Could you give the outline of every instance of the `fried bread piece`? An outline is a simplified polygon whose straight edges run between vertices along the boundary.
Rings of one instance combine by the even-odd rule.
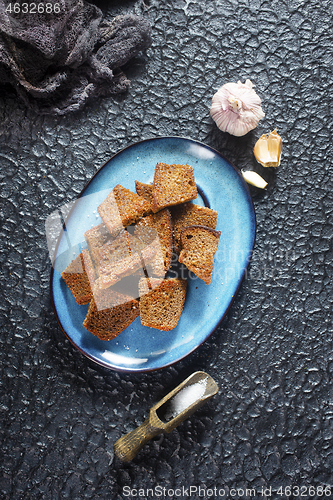
[[[134,223],[140,218],[151,212],[151,207],[150,203],[140,196],[118,184],[113,189],[102,203],[98,207],[98,211],[104,223],[111,234],[117,234],[122,228]]]
[[[132,298],[114,291],[110,288],[102,292],[99,300],[99,304],[97,308],[94,296],[91,300],[86,317],[82,325],[94,335],[103,340],[110,340],[114,338],[129,326],[139,314],[139,302]]]
[[[110,233],[104,223],[102,223],[93,227],[85,232],[84,235],[86,242],[87,242],[91,257],[95,267],[98,267],[98,254],[101,247],[108,241],[113,239]]]
[[[142,197],[151,204],[152,204],[153,198],[153,185],[151,184],[146,184],[139,181],[135,180],[136,191],[138,195]]]
[[[188,165],[183,165],[158,163],[155,168],[153,187],[153,195],[152,210],[155,213],[164,208],[168,207],[189,201],[197,197],[197,189],[194,177],[194,171],[192,166]]]
[[[173,244],[173,232],[172,228],[171,215],[169,209],[164,209],[155,214],[151,214],[141,219],[140,220],[135,227],[135,236],[148,245],[158,238],[162,254],[164,274],[166,274],[170,267],[171,263]],[[159,265],[158,269],[160,269]]]
[[[156,245],[146,245],[142,242],[126,231],[122,231],[115,240],[106,243],[101,249],[99,253],[99,271],[98,286],[101,288],[107,288],[113,285],[124,277],[132,275],[138,272],[144,277],[144,267],[146,263],[150,263],[156,255]]]
[[[157,278],[146,279],[140,281],[139,287],[140,295],[140,316],[142,325],[165,331],[173,330],[177,325],[182,312],[185,299],[187,284],[186,279],[174,278],[161,280]]]
[[[186,267],[207,284],[210,284],[213,270],[213,266],[214,256],[217,250],[221,232],[204,226],[196,225],[192,225],[182,229],[180,238],[181,246],[181,251],[179,257],[179,262],[185,264]]]
[[[71,262],[61,274],[62,277],[67,285],[70,289],[78,305],[88,304],[92,297],[92,288],[96,278],[93,264],[88,250],[85,249]]]
[[[180,234],[182,229],[187,226],[194,225],[201,225],[215,229],[217,224],[218,212],[217,212],[207,207],[200,206],[189,202],[171,208],[172,219],[174,235],[174,250],[179,256],[180,250]]]
[[[119,235],[115,239],[107,241],[99,250],[96,257],[96,261],[98,268],[98,273],[99,275],[104,273],[106,269],[113,265],[117,262],[130,256],[131,254],[129,244],[129,236],[127,231],[121,231]]]

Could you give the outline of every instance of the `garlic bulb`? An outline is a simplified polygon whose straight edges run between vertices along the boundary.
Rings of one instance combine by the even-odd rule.
[[[231,82],[224,85],[213,95],[210,112],[211,116],[216,123],[219,129],[232,135],[239,136],[243,136],[258,125],[259,122],[265,115],[261,107],[261,99],[253,89],[253,84],[248,78],[244,84],[239,81],[237,84]]]
[[[268,138],[265,133],[259,138],[254,147],[254,153],[255,157],[259,163],[265,167],[275,167],[279,166],[282,149],[282,140],[278,133],[276,129],[274,131],[269,133]]]
[[[253,171],[243,171],[241,172],[243,177],[247,183],[259,188],[264,189],[265,189],[268,183],[263,179],[260,175]]]

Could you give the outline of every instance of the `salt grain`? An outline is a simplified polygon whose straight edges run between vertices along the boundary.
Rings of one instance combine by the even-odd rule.
[[[200,399],[201,399],[205,392],[207,383],[207,377],[201,380],[182,389],[170,400],[170,405],[167,410],[165,415],[165,419],[169,420],[175,417],[181,413],[181,412]]]

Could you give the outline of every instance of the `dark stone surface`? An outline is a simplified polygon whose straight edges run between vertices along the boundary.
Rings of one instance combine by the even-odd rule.
[[[61,118],[41,117],[27,111],[10,89],[2,90],[0,98],[1,232],[1,264],[0,485],[1,499],[124,499],[123,487],[172,489],[193,487],[225,489],[227,499],[232,488],[255,488],[259,499],[261,487],[272,487],[272,498],[287,498],[277,494],[279,486],[333,486],[332,291],[332,111],[332,5],[330,1],[294,0],[237,0],[183,1],[140,0],[123,2],[97,2],[109,18],[118,13],[132,12],[145,15],[153,24],[153,46],[126,69],[133,86],[124,97],[97,100],[77,114]],[[276,127],[284,140],[283,158],[279,169],[262,173],[271,181],[265,193],[252,190],[258,223],[255,253],[243,285],[225,320],[202,347],[185,360],[168,369],[142,375],[118,374],[93,364],[71,346],[58,326],[51,307],[49,291],[50,264],[47,253],[44,225],[46,216],[64,203],[73,200],[98,168],[119,149],[144,138],[167,135],[189,136],[215,147],[239,167],[256,165],[251,150],[258,136]],[[150,407],[196,368],[209,372],[221,387],[218,395],[170,434],[153,439],[130,464],[122,464],[113,456],[113,444],[120,436],[143,422]],[[219,132],[208,115],[211,97],[217,88],[226,82],[250,77],[263,101],[266,116],[255,131],[240,139]]]

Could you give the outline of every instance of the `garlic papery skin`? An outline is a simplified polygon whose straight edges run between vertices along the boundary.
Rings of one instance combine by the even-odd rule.
[[[239,81],[235,83],[230,82],[222,86],[213,96],[210,111],[211,116],[216,123],[219,129],[232,135],[237,136],[242,136],[254,129],[265,115],[261,107],[261,99],[253,89],[253,84],[248,78],[244,84]]]
[[[265,189],[268,183],[263,179],[260,175],[253,171],[241,171],[242,175],[245,181],[249,184],[261,189]]]
[[[254,147],[254,154],[256,159],[262,166],[267,167],[276,167],[280,165],[280,161],[282,150],[282,140],[278,133],[276,129],[269,133],[268,136],[264,134],[259,138]]]

